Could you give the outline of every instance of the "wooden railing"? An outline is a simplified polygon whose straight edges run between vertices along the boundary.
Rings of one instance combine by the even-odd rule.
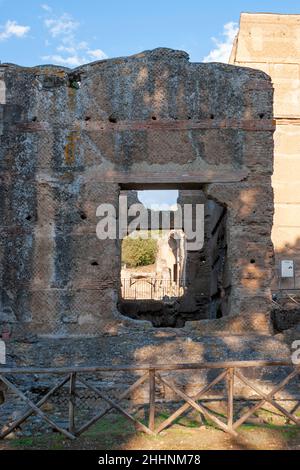
[[[233,436],[237,436],[237,430],[249,417],[255,413],[266,403],[272,406],[289,420],[299,426],[300,420],[276,401],[275,395],[300,374],[300,367],[284,361],[236,361],[234,362],[221,362],[182,364],[164,364],[99,367],[32,368],[14,368],[4,367],[0,368],[0,381],[18,397],[25,401],[27,407],[23,414],[1,432],[0,438],[4,438],[17,428],[34,414],[38,415],[52,427],[70,439],[75,439],[113,410],[120,412],[125,417],[136,425],[139,430],[149,434],[158,434],[191,408],[195,410],[211,421],[219,428]],[[108,397],[85,377],[98,373],[112,373],[120,372],[137,373],[141,376],[125,391],[120,395],[118,401]],[[220,373],[193,396],[189,396],[162,374],[177,371],[194,371],[203,369],[221,369]],[[36,403],[30,400],[19,387],[14,384],[11,378],[23,375],[51,375],[59,376],[58,382]],[[76,392],[78,384],[86,389],[91,391],[108,405],[105,410],[97,413],[80,427],[75,427],[76,401]],[[243,369],[256,368],[268,368],[270,367],[283,367],[288,369],[287,374],[268,394],[264,393],[259,387],[248,380],[243,373]],[[62,427],[46,415],[42,408],[52,395],[68,383],[68,396],[69,410],[67,427]],[[149,419],[147,425],[140,421],[121,406],[120,401],[131,396],[133,392],[148,381],[149,388]],[[157,382],[167,387],[184,402],[179,408],[160,424],[156,426],[155,418],[156,414],[156,386]],[[217,416],[201,402],[207,392],[221,381],[225,381],[227,392],[224,398],[227,402],[227,416],[224,420]],[[234,416],[234,408],[235,390],[234,383],[235,377],[254,392],[259,399],[245,412],[239,416]],[[1,419],[1,405],[0,407],[0,421]]]

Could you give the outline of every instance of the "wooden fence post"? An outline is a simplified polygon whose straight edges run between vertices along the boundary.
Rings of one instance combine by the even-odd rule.
[[[75,393],[76,389],[76,373],[72,373],[70,374],[69,393],[69,430],[73,435],[75,432],[75,415],[76,397]]]
[[[234,387],[234,368],[230,367],[229,369],[228,367],[227,378],[227,421],[228,428],[229,427],[232,431],[233,427],[233,413]]]
[[[149,369],[149,429],[153,432],[155,428],[155,369]]]

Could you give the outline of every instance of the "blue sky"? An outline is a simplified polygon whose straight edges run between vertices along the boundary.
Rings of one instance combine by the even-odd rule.
[[[192,61],[227,61],[233,39],[237,31],[240,13],[244,11],[249,12],[300,13],[300,0],[250,0],[214,0],[210,1],[190,0],[112,0],[0,0],[0,61],[16,63],[20,65],[30,66],[40,64],[53,63],[73,68],[83,63],[105,58],[128,55],[157,47],[168,47],[187,51]],[[175,203],[177,192],[168,192],[140,192],[140,197],[146,204],[167,202],[171,204]]]
[[[106,57],[113,57],[131,54],[144,50],[162,46],[186,50],[190,55],[192,61],[201,61],[205,58],[221,59],[220,49],[226,54],[229,49],[235,27],[241,11],[256,12],[300,13],[300,1],[278,0],[225,1],[217,0],[209,1],[185,0],[116,0],[112,1],[102,0],[0,0],[0,61],[5,62],[12,62],[27,66],[53,62],[72,67],[83,61],[90,61]],[[210,55],[211,51],[219,48],[219,52]]]

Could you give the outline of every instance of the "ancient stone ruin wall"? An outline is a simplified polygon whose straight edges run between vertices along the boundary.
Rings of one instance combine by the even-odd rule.
[[[24,68],[13,65],[0,65],[1,252],[1,297],[0,314],[3,326],[11,328],[13,334],[22,329],[45,334],[100,334],[108,332],[124,319],[117,309],[120,272],[120,248],[118,240],[99,240],[96,236],[96,209],[100,203],[113,203],[117,209],[120,189],[157,188],[157,187],[187,189],[200,187],[207,196],[227,208],[227,232],[230,299],[229,314],[239,316],[242,330],[266,331],[270,302],[270,283],[273,267],[273,249],[270,236],[273,216],[273,197],[271,183],[273,154],[272,87],[269,77],[262,72],[228,65],[189,63],[187,53],[165,49],[157,49],[126,58],[113,59],[86,65],[74,70],[51,66]]]

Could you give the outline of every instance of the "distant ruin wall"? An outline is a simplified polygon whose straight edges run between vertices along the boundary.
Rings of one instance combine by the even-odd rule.
[[[201,186],[208,197],[227,207],[228,268],[230,275],[230,315],[250,316],[257,331],[265,328],[270,306],[270,286],[274,265],[273,249],[270,237],[273,217],[273,196],[271,182],[273,162],[272,86],[268,76],[262,72],[228,65],[190,63],[186,53],[167,49],[157,49],[130,57],[107,60],[86,65],[73,70],[52,66],[25,68],[12,65],[0,65],[1,98],[0,107],[1,217],[0,273],[1,285],[0,320],[14,331],[20,328],[43,334],[100,334],[108,331],[123,318],[117,310],[120,276],[120,248],[118,240],[99,240],[96,236],[96,209],[100,203],[113,203],[117,208],[120,189],[135,189],[139,187],[175,187],[180,189]],[[247,322],[242,323],[244,329],[251,328]]]

